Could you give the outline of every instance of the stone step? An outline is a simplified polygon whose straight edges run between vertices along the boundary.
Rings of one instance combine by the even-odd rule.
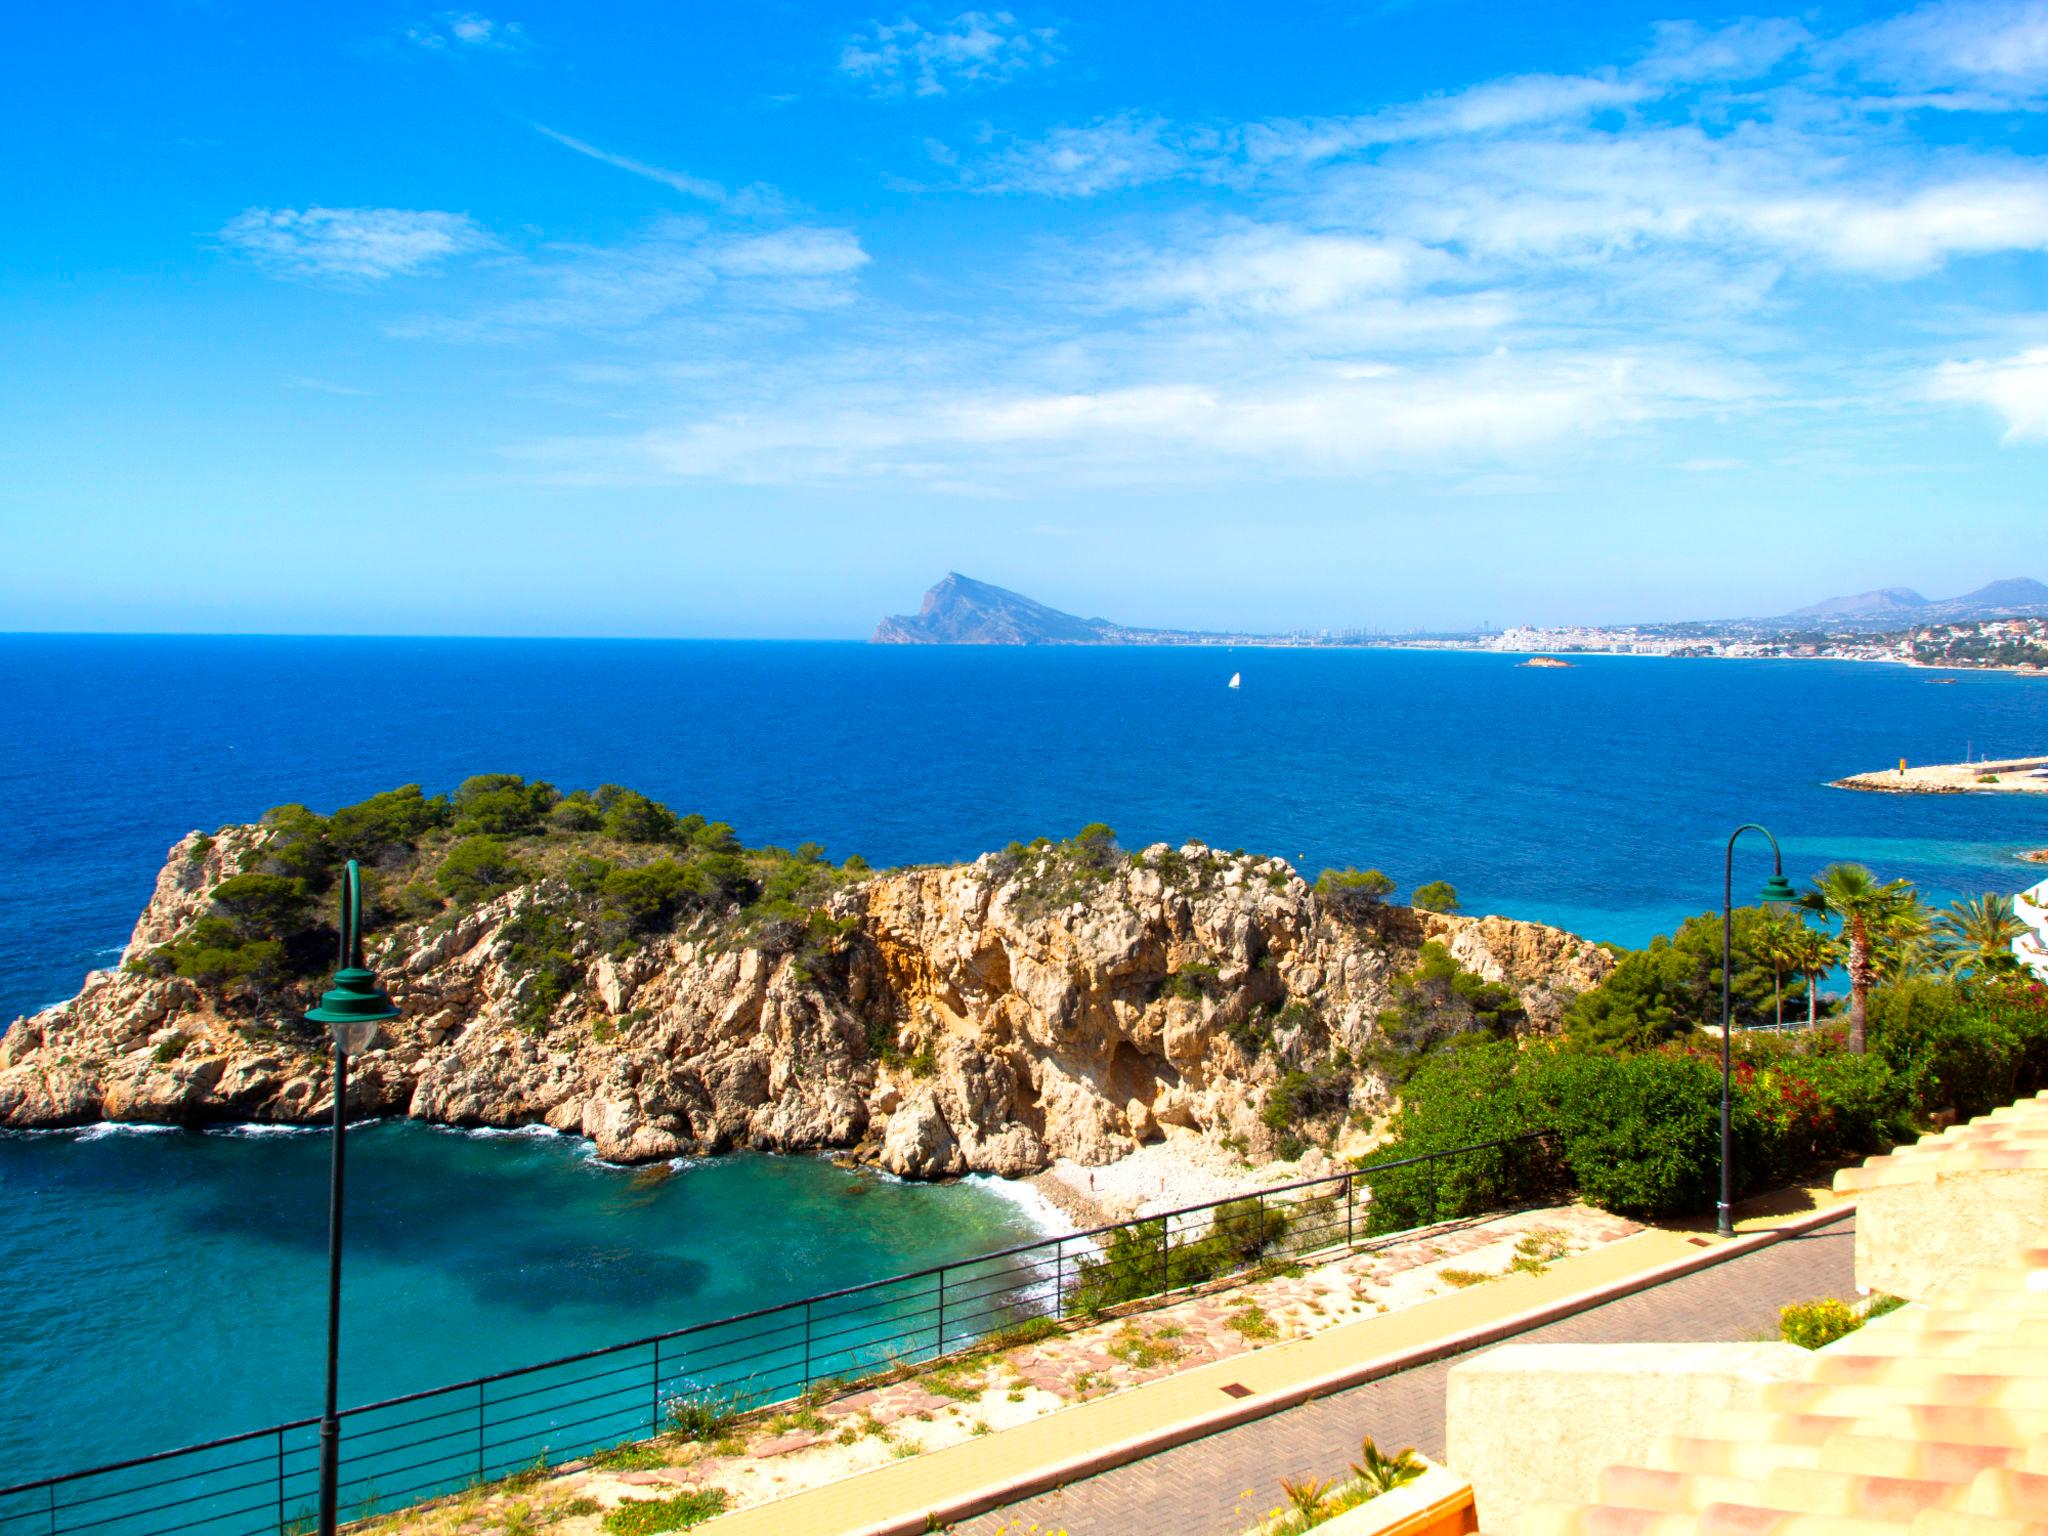
[[[1893,1436],[1853,1433],[1834,1436],[1820,1448],[1816,1464],[1827,1470],[1878,1476],[1899,1476],[1965,1485],[1988,1469],[2025,1468],[2027,1459],[2021,1447],[1903,1439]]]
[[[2006,1377],[1975,1374],[1956,1374],[1926,1379],[1883,1384],[1853,1385],[1816,1381],[1767,1382],[1758,1393],[1757,1407],[1764,1410],[1859,1417],[1901,1405],[1945,1405],[2048,1410],[2048,1379],[2033,1377]]]
[[[1823,1449],[1819,1444],[1781,1445],[1767,1441],[1728,1440],[1709,1436],[1666,1436],[1653,1446],[1648,1459],[1653,1468],[1714,1477],[1760,1481],[1779,1466],[1792,1465],[1821,1466]]]

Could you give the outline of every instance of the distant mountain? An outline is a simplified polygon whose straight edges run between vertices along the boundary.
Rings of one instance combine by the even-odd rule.
[[[1993,582],[1962,596],[1934,601],[1909,588],[1887,588],[1865,593],[1831,598],[1783,616],[1785,621],[1818,621],[1874,629],[1901,629],[1919,625],[2048,614],[2048,584],[2029,578],[2010,578]]]
[[[885,617],[873,632],[873,644],[991,644],[1008,645],[1121,643],[1135,633],[1101,618],[1080,618],[1038,602],[1024,595],[951,572],[926,593],[918,614]]]
[[[1785,617],[1792,618],[1832,618],[1879,619],[1910,616],[1929,606],[1928,599],[1913,589],[1893,587],[1860,594],[1833,597],[1812,605],[1795,610]]]

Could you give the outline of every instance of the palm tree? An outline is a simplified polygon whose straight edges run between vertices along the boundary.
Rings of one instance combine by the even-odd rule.
[[[2012,940],[2028,932],[2027,926],[2016,914],[2011,896],[1986,892],[1978,897],[1958,899],[1934,920],[1933,926],[1953,974],[1977,971],[2000,972],[2016,968],[2017,963],[2011,947]]]
[[[1809,932],[1803,924],[1787,918],[1771,908],[1753,930],[1750,947],[1753,955],[1772,968],[1773,978],[1775,1026],[1781,1029],[1784,1025],[1783,986],[1786,975],[1798,973],[1802,937]]]
[[[1823,929],[1810,928],[1802,923],[1794,931],[1791,947],[1792,969],[1804,978],[1807,984],[1807,1024],[1810,1029],[1817,1023],[1818,986],[1820,979],[1839,962],[1838,947],[1833,937]]]
[[[1876,946],[1899,931],[1917,926],[1918,915],[1923,911],[1910,883],[1902,879],[1881,884],[1865,866],[1839,863],[1825,869],[1801,902],[1809,909],[1840,920],[1847,945],[1847,965],[1850,979],[1849,1050],[1860,1055],[1866,1051],[1867,998],[1878,973]]]

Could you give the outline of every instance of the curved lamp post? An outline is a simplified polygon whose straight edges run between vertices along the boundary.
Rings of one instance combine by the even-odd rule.
[[[319,1432],[318,1536],[332,1536],[336,1528],[339,1430],[337,1407],[339,1320],[348,1055],[368,1049],[380,1023],[400,1013],[362,962],[361,919],[361,877],[357,862],[349,859],[341,886],[338,965],[333,986],[305,1016],[312,1023],[331,1026],[334,1066],[329,1225],[328,1313],[324,1409]]]
[[[1721,1162],[1717,1230],[1721,1237],[1733,1237],[1730,1080],[1731,1070],[1732,1011],[1731,1004],[1732,866],[1734,846],[1744,832],[1760,832],[1771,844],[1775,869],[1759,893],[1759,900],[1769,903],[1790,903],[1799,898],[1782,873],[1782,855],[1774,836],[1759,824],[1745,824],[1737,828],[1728,841],[1725,860],[1721,979],[1722,983],[1722,1089],[1720,1113]]]

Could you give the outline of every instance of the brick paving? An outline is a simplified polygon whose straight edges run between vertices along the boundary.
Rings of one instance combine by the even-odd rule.
[[[1065,1531],[1070,1536],[1234,1536],[1279,1501],[1280,1476],[1341,1476],[1365,1434],[1389,1451],[1411,1445],[1431,1458],[1443,1455],[1445,1377],[1455,1358],[1400,1373],[1136,1462],[953,1527],[962,1536],[1008,1536]],[[1743,1341],[1775,1337],[1779,1306],[1824,1295],[1854,1299],[1853,1215],[1777,1244],[1517,1336],[1513,1343],[1674,1342]]]

